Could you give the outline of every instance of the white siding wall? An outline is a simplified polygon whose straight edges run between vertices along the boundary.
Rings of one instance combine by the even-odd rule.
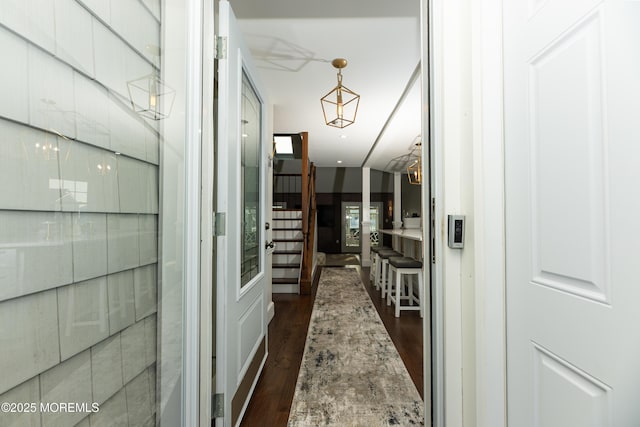
[[[156,0],[5,0],[0,5],[0,50],[5,60],[0,72],[0,208],[0,402],[98,402],[100,413],[3,414],[2,425],[46,425],[61,424],[108,425],[119,420],[126,425],[153,425],[155,408],[158,191],[159,140],[155,125],[133,114],[128,102],[127,82],[151,74],[159,61],[147,45],[160,46],[160,1]]]

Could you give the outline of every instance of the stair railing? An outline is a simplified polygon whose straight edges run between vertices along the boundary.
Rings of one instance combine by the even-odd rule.
[[[303,237],[304,239],[303,244],[302,263],[300,273],[300,294],[308,294],[311,292],[313,269],[315,240],[316,204],[315,181],[316,167],[312,162],[309,169],[309,176],[307,188],[303,195],[303,211],[302,215]]]
[[[316,168],[314,164],[308,162],[308,133],[303,131],[302,136],[302,222],[303,242],[302,265],[300,272],[300,294],[310,294],[311,292],[315,243],[316,201],[315,182]]]

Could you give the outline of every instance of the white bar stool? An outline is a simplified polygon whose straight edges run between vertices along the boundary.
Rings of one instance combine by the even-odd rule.
[[[388,259],[390,280],[388,281],[387,302],[388,306],[392,301],[395,305],[395,317],[400,317],[400,310],[419,310],[422,318],[424,315],[424,283],[423,279],[422,262],[406,257],[391,257]],[[418,297],[417,300],[413,292],[413,275],[418,275]],[[409,283],[407,295],[403,297],[403,276],[408,275]],[[410,305],[408,306],[400,304],[402,299],[408,300]],[[412,305],[415,301],[419,304],[416,306]]]
[[[381,289],[381,296],[384,300],[387,290],[387,285],[389,281],[388,272],[388,261],[390,257],[402,257],[402,254],[393,250],[380,250],[377,254],[377,261],[378,266],[376,272],[376,289]]]
[[[379,284],[376,278],[379,273],[377,269],[379,264],[378,259],[377,253],[381,250],[393,250],[386,246],[379,246],[377,247],[371,247],[371,253],[370,258],[372,261],[372,265],[370,271],[370,279],[375,285],[377,290]]]

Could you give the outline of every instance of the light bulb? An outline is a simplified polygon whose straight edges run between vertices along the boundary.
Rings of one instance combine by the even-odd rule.
[[[156,82],[155,78],[152,78],[150,82],[149,91],[149,105],[150,109],[155,110],[157,105],[157,89]]]

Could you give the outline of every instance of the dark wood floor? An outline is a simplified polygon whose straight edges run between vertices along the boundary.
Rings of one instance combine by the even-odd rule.
[[[265,366],[244,416],[241,426],[251,427],[266,426],[275,427],[286,426],[302,357],[317,284],[314,283],[312,295],[307,296],[283,294],[274,294],[275,315],[269,326],[268,357]],[[369,268],[360,269],[361,276],[381,318],[408,370],[422,398],[423,396],[423,349],[422,320],[417,312],[403,312],[400,318],[395,318],[392,306],[387,307],[381,300],[380,293],[373,288],[369,281]]]

